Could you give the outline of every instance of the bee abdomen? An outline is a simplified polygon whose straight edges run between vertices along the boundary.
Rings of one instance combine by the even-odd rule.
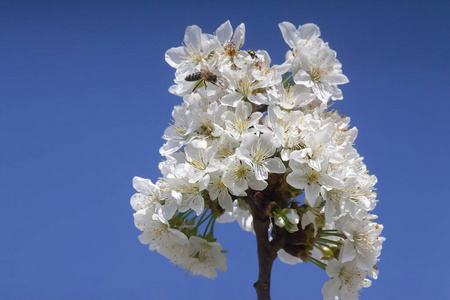
[[[193,73],[186,76],[185,79],[187,81],[197,81],[201,79],[202,79],[201,74],[201,72],[195,72],[197,73]]]

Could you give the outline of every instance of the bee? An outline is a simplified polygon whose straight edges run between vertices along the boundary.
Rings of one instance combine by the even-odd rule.
[[[201,83],[204,83],[205,87],[207,86],[206,82],[209,82],[217,86],[218,86],[218,76],[208,70],[201,70],[200,72],[196,72],[188,75],[185,78],[186,81],[199,81],[195,86],[193,90],[191,91],[193,92],[198,88]]]
[[[249,49],[248,51],[247,49],[247,53],[251,56],[252,59],[258,58],[255,51],[253,49]]]

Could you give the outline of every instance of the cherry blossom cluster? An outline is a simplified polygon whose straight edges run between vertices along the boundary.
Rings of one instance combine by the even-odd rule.
[[[133,185],[137,192],[131,199],[136,227],[142,231],[139,240],[184,269],[211,278],[217,277],[216,269],[226,272],[226,259],[221,244],[214,239],[214,224],[237,221],[244,230],[253,231],[253,219],[247,200],[264,199],[264,212],[271,221],[271,240],[283,235],[283,242],[277,256],[285,263],[311,262],[324,269],[330,278],[324,285],[322,291],[324,299],[358,299],[361,288],[370,286],[371,282],[367,277],[377,278],[378,271],[376,266],[384,238],[380,236],[383,226],[374,222],[377,217],[371,213],[377,202],[374,186],[378,179],[373,175],[369,175],[362,158],[353,146],[358,129],[349,127],[349,118],[330,109],[331,101],[343,99],[339,86],[348,82],[334,51],[320,37],[319,28],[312,23],[297,27],[287,22],[279,24],[284,39],[290,48],[282,65],[273,65],[267,51],[244,50],[245,26],[241,23],[234,32],[228,20],[212,34],[205,34],[197,25],[187,27],[182,46],[169,49],[165,56],[167,63],[176,69],[174,84],[168,91],[182,98],[182,103],[174,107],[172,124],[165,130],[163,137],[166,141],[159,151],[166,158],[158,165],[162,175],[156,182],[138,177],[133,178]]]

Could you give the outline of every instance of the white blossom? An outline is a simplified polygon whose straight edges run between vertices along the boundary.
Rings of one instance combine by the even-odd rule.
[[[282,35],[289,48],[281,65],[274,65],[267,51],[243,49],[245,38],[245,24],[240,24],[235,30],[227,20],[212,34],[204,33],[197,25],[187,26],[182,46],[170,48],[165,54],[166,62],[175,69],[174,82],[168,91],[180,97],[180,104],[174,107],[170,124],[163,133],[164,143],[159,152],[164,158],[158,165],[162,176],[155,181],[138,177],[133,177],[133,187],[137,191],[130,199],[135,225],[141,232],[138,240],[193,274],[213,278],[217,276],[217,269],[226,272],[226,259],[221,244],[214,239],[214,223],[237,222],[244,231],[252,232],[262,214],[270,221],[268,235],[272,241],[280,233],[286,242],[277,254],[281,261],[292,265],[308,261],[326,270],[330,280],[321,288],[324,299],[357,299],[362,288],[370,286],[371,282],[365,277],[378,278],[377,265],[385,238],[380,236],[384,226],[374,222],[377,217],[371,213],[377,202],[375,187],[378,178],[371,175],[354,145],[359,130],[350,126],[350,119],[332,109],[330,101],[344,99],[338,86],[348,82],[334,51],[322,40],[319,27],[314,24],[305,24],[297,27],[287,21],[279,24]],[[254,219],[255,208],[261,215]]]
[[[367,217],[362,220],[352,219],[349,215],[342,217],[343,218],[337,222],[343,224],[341,230],[345,234],[346,238],[340,252],[339,261],[344,262],[353,261],[356,257],[356,264],[359,268],[367,271],[371,270],[376,263],[381,250],[384,238],[380,237],[381,232],[384,226],[371,221]]]
[[[258,191],[263,190],[268,186],[267,182],[260,180],[256,179],[255,173],[252,169],[248,164],[242,162],[237,156],[232,156],[234,157],[230,157],[229,163],[224,173],[222,180],[225,186],[227,186],[232,194],[236,196],[246,196],[246,191],[249,187],[253,189]]]
[[[356,267],[355,261],[343,263],[334,260],[329,262],[326,271],[331,280],[327,281],[322,288],[322,293],[325,300],[356,300],[360,297],[358,293],[363,288],[371,286],[371,281],[365,278],[367,272]]]
[[[244,136],[241,146],[236,151],[236,156],[243,162],[251,166],[254,173],[255,173],[256,179],[261,181],[267,179],[269,172],[276,173],[283,173],[287,170],[279,157],[272,157],[276,150],[275,145],[273,142],[273,136],[266,134],[259,136],[249,133]]]
[[[190,257],[189,264],[185,267],[191,271],[195,276],[200,274],[208,278],[214,279],[213,278],[217,277],[216,268],[224,272],[227,270],[225,254],[221,253],[222,247],[220,243],[214,242],[208,242],[205,240],[196,236],[191,236],[189,240],[189,255]]]

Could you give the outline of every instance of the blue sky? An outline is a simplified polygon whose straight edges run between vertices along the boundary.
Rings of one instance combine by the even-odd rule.
[[[448,230],[449,141],[450,77],[450,3],[446,1],[247,1],[208,2],[204,1],[0,1],[0,299],[190,299],[255,299],[256,295],[252,286],[257,278],[256,244],[254,236],[241,230],[236,223],[215,226],[217,238],[228,251],[228,271],[213,280],[187,275],[161,256],[139,243],[129,203],[133,175],[157,180],[161,136],[170,119],[173,106],[181,100],[168,92],[175,72],[164,60],[165,50],[180,45],[187,25],[196,24],[209,34],[228,19],[234,27],[243,22],[246,26],[245,48],[268,50],[274,63],[281,63],[287,49],[277,25],[286,20],[296,25],[312,22],[321,27],[322,37],[336,52],[350,83],[343,86],[344,99],[333,106],[341,113],[350,116],[359,133],[356,146],[372,174],[376,174],[379,203],[374,212],[385,227],[383,234],[386,238],[379,265],[380,277],[362,293],[362,299],[450,299],[450,292],[447,253],[450,246]],[[291,266],[276,261],[273,272],[272,299],[321,299],[320,289],[327,278],[326,273],[311,264]]]

